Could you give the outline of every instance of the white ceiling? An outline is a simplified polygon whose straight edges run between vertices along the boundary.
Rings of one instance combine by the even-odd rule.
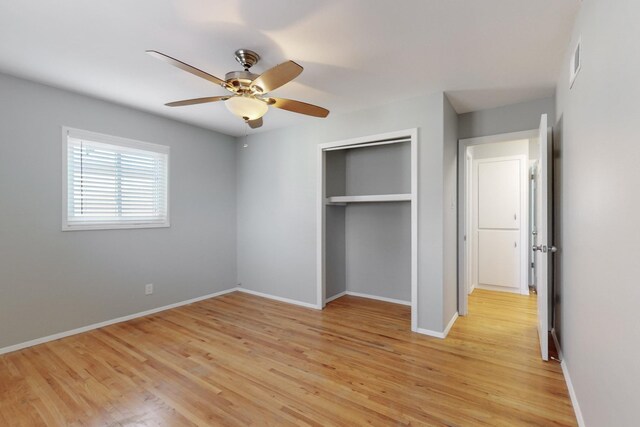
[[[263,60],[251,70],[258,73],[290,58],[305,67],[304,72],[293,82],[273,92],[273,96],[292,98],[322,106],[337,114],[445,90],[459,114],[552,95],[575,14],[579,5],[579,0],[245,0],[92,0],[0,0],[0,71],[124,104],[233,135],[244,135],[247,127],[220,103],[177,108],[164,107],[163,103],[183,99],[226,94],[225,90],[144,54],[145,49],[155,49],[223,78],[227,71],[240,69],[232,54],[238,47],[256,50]],[[265,117],[262,131],[318,119],[271,108]]]

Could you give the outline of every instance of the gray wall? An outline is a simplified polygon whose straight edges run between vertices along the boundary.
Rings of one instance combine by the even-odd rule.
[[[400,300],[409,302],[411,297],[411,206],[408,202],[351,204],[346,207],[346,289],[350,291]],[[411,193],[411,143],[401,143],[348,150],[346,154],[346,194],[351,195]]]
[[[637,0],[584,0],[559,77],[557,96],[558,119],[555,130],[556,184],[560,194],[557,203],[556,243],[560,248],[558,260],[561,266],[556,298],[556,322],[567,367],[587,426],[638,426],[637,405],[640,399],[640,329],[638,322],[640,262],[640,246],[638,242],[638,213],[640,209],[640,147],[638,135],[638,119],[640,115],[640,56],[638,52],[640,4]],[[571,90],[568,83],[570,54],[581,35],[583,68]]]
[[[410,204],[406,202],[351,204],[345,206],[328,206],[326,213],[326,297],[329,298],[342,292],[348,291],[407,301],[411,299],[411,219]],[[406,193],[411,191],[410,173],[411,169],[410,143],[403,143],[346,150],[330,151],[326,153],[326,195],[356,195]]]
[[[317,120],[307,125],[257,134],[242,139],[238,147],[238,280],[246,288],[309,303],[316,303],[316,221],[317,145],[321,143],[415,127],[419,127],[419,277],[418,314],[420,327],[438,331],[443,331],[443,266],[444,262],[443,155],[443,93],[436,94],[343,115],[330,115],[326,120]]]
[[[457,295],[458,291],[457,274],[457,161],[458,139],[458,116],[445,95],[443,99],[443,142],[444,146],[443,157],[443,181],[444,185],[443,200],[444,217],[443,240],[443,250],[444,254],[443,265],[443,325],[446,326],[457,312]]]
[[[407,193],[411,193],[411,147],[409,142],[346,150],[346,195],[361,195]]]
[[[346,207],[346,289],[349,291],[411,302],[411,204],[407,202],[396,202],[394,203],[378,203],[352,204]]]
[[[325,264],[326,299],[347,291],[346,274],[346,245],[345,224],[346,206],[328,205],[326,211],[326,243],[327,241]],[[342,150],[337,151],[330,151],[326,153],[326,196],[332,196],[346,195],[346,152]]]
[[[462,114],[459,116],[458,137],[462,139],[487,136],[536,129],[539,127],[540,118],[541,114],[548,114],[551,122],[555,116],[555,102],[554,98],[545,98],[497,108]]]
[[[0,238],[0,348],[33,339],[223,290],[236,285],[236,255],[235,146],[233,138],[94,99],[4,75],[0,75]],[[61,232],[62,195],[62,152],[61,129],[63,125],[170,146],[171,227],[158,229],[113,230]],[[150,296],[144,296],[145,283],[155,283],[155,293]]]
[[[326,215],[326,250],[325,267],[326,299],[347,291],[347,285],[346,228],[345,230],[346,206],[327,206]]]

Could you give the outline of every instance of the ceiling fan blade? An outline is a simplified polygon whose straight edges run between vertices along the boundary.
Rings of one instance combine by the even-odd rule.
[[[167,106],[172,107],[185,106],[206,103],[221,101],[224,101],[230,98],[229,96],[216,96],[214,97],[208,97],[192,99],[185,100],[172,102],[165,104]]]
[[[153,50],[148,50],[145,52],[154,57],[161,60],[190,73],[197,76],[216,84],[221,86],[226,87],[226,82],[220,79],[197,68],[176,59],[169,56]]]
[[[248,125],[253,129],[255,129],[261,127],[263,124],[263,119],[261,118],[257,118],[259,119],[251,120],[247,121]]]
[[[295,78],[303,71],[303,67],[292,61],[287,61],[268,70],[263,73],[251,83],[251,87],[256,89],[261,93],[265,93],[270,92],[282,86]]]
[[[328,116],[329,110],[318,106],[294,100],[279,98],[268,98],[267,103],[275,107],[293,112],[307,115],[317,117],[324,118]]]

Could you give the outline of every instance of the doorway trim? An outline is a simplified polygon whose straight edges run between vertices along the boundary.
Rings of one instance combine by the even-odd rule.
[[[471,218],[468,218],[467,199],[468,178],[467,165],[467,148],[474,146],[492,143],[496,143],[527,139],[531,140],[538,137],[538,129],[508,133],[481,137],[462,139],[458,141],[458,241],[457,249],[458,253],[458,311],[460,315],[464,316],[468,314],[468,303],[467,284],[469,281],[469,275],[467,271],[468,259],[471,252],[467,253],[467,244],[465,239],[467,230],[467,225],[471,224]],[[528,172],[528,165],[524,165],[524,169]],[[528,229],[525,231],[528,237]],[[528,246],[525,241],[524,245]]]

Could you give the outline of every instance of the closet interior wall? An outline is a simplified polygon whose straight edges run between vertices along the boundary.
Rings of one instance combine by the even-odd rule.
[[[327,299],[344,292],[348,292],[401,301],[409,304],[411,300],[411,201],[395,201],[391,202],[351,203],[340,205],[328,204],[326,211],[326,253],[325,266]],[[391,144],[331,151],[326,152],[326,196],[355,196],[411,193],[411,147],[409,141]]]
[[[347,291],[346,272],[346,205],[333,205],[327,204],[325,215],[325,258],[326,299],[330,298],[343,293]],[[326,197],[346,195],[346,149],[326,152]]]

